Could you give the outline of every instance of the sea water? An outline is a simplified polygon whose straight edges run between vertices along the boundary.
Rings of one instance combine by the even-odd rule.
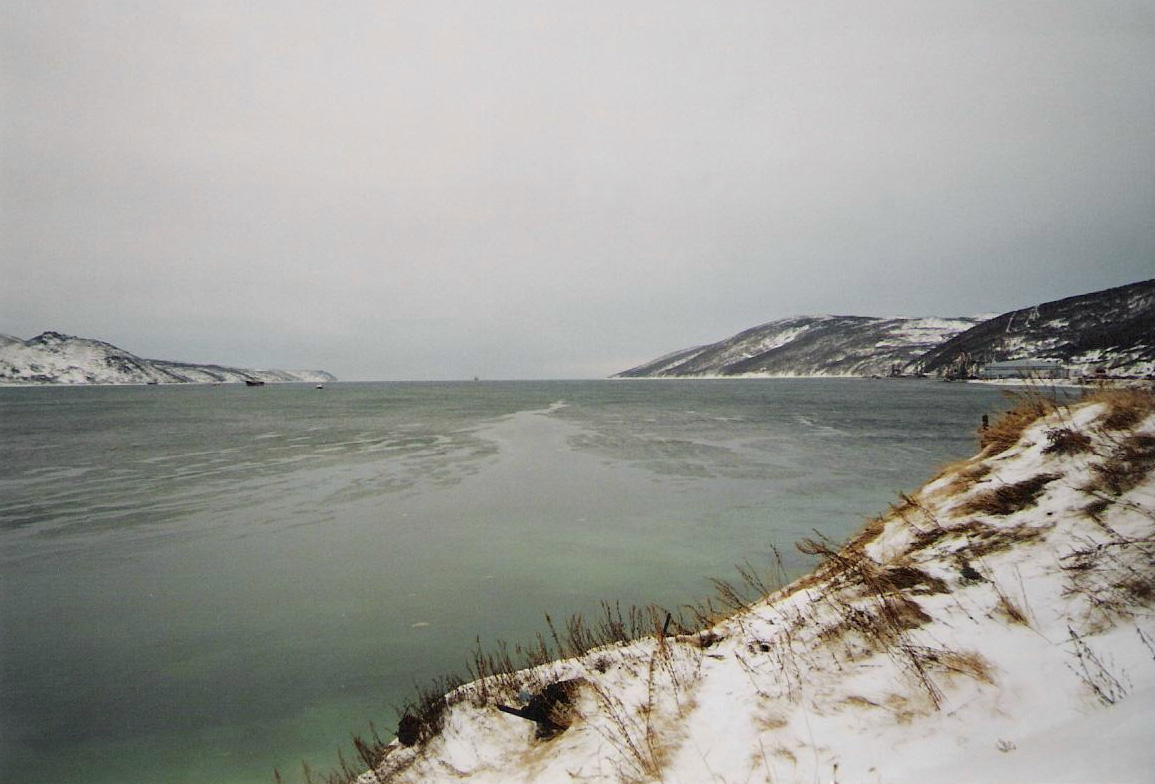
[[[791,544],[816,533],[839,541],[931,476],[942,462],[972,454],[981,416],[1005,405],[996,390],[915,380],[746,380],[420,383],[299,385],[0,389],[0,780],[9,784],[244,784],[271,781],[274,767],[293,781],[303,760],[323,770],[373,721],[387,737],[413,688],[448,672],[462,672],[477,642],[526,641],[545,628],[544,615],[594,614],[602,601],[677,607],[707,597],[710,577],[732,578],[737,563],[773,570],[777,548],[790,572],[807,566]]]

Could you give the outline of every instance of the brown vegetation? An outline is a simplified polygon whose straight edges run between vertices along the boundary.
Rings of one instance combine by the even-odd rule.
[[[1016,444],[1026,429],[1041,417],[1054,411],[1059,406],[1053,399],[1031,387],[1025,392],[1009,394],[1015,405],[978,432],[980,448],[989,456],[1000,454]]]
[[[1090,402],[1105,403],[1108,409],[1098,422],[1103,429],[1115,431],[1132,429],[1155,411],[1155,389],[1128,387],[1126,388],[1107,388],[1098,390],[1086,396],[1085,400]]]
[[[1048,484],[1059,478],[1059,474],[1043,473],[1019,482],[999,486],[975,495],[959,507],[959,512],[963,514],[987,514],[999,516],[1009,515],[1034,505]]]
[[[1044,453],[1051,454],[1068,455],[1091,452],[1092,439],[1085,433],[1068,428],[1057,428],[1046,431],[1048,445],[1043,449]]]
[[[1048,530],[1048,526],[1031,526],[1023,525],[1011,527],[998,527],[976,520],[970,520],[951,530],[966,544],[957,552],[975,558],[980,558],[989,554],[1005,550],[1019,544],[1041,536]]]
[[[1135,487],[1142,482],[1150,471],[1155,468],[1155,436],[1143,433],[1130,435],[1121,441],[1102,462],[1092,467],[1096,479],[1087,491],[1100,490],[1116,496],[1120,495]]]

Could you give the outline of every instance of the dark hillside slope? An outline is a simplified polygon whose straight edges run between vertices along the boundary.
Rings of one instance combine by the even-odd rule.
[[[1006,313],[975,326],[925,353],[919,360],[924,373],[943,373],[952,368],[972,370],[982,363],[1025,358],[1057,359],[1079,370],[1101,364],[1107,372],[1133,369],[1155,361],[1155,279],[1050,302]]]

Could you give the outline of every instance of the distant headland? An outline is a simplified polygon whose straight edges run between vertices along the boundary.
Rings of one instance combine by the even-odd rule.
[[[84,385],[222,383],[276,383],[297,382],[322,383],[337,380],[332,374],[319,370],[258,370],[142,358],[111,344],[97,340],[47,331],[27,341],[0,333],[0,384],[52,385],[57,384]]]

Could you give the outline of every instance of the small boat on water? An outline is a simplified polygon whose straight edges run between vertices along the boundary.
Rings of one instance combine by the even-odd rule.
[[[251,379],[245,378],[245,384],[250,387],[263,386],[266,384],[263,380],[255,379]]]

